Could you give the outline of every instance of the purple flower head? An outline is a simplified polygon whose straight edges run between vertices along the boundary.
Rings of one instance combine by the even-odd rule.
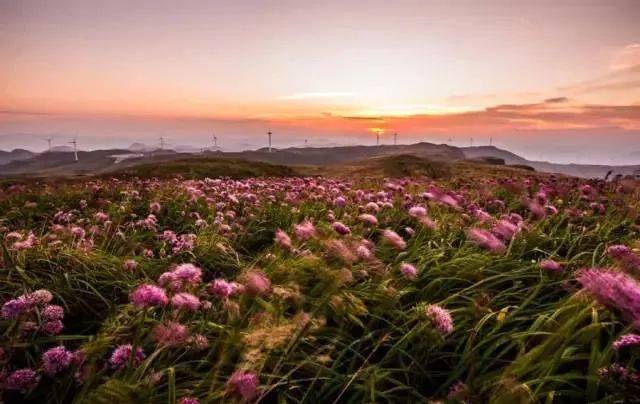
[[[367,224],[374,226],[378,224],[378,221],[375,215],[364,213],[360,215],[359,214],[358,219],[361,221]]]
[[[415,280],[417,277],[417,271],[416,267],[411,264],[407,263],[402,263],[400,266],[400,271],[404,277],[410,280]]]
[[[382,233],[383,240],[394,248],[398,250],[404,250],[406,247],[406,243],[403,238],[394,231],[389,229],[385,229]]]
[[[32,304],[23,296],[21,296],[15,299],[12,299],[4,303],[1,310],[1,314],[4,319],[16,319],[22,314],[28,311],[32,308]]]
[[[147,284],[141,284],[129,296],[130,300],[136,308],[165,307],[168,302],[168,298],[164,290],[158,286]]]
[[[358,257],[362,260],[367,261],[373,258],[373,254],[369,248],[367,246],[363,245],[359,245],[356,250],[356,253]]]
[[[294,231],[296,236],[299,240],[304,241],[311,239],[315,236],[315,226],[309,220],[304,220],[303,222],[294,226]]]
[[[545,259],[547,260],[541,260],[539,264],[540,268],[548,271],[555,272],[562,272],[563,269],[561,264],[555,261],[550,259]]]
[[[126,367],[129,363],[131,359],[133,348],[131,344],[125,344],[117,347],[113,352],[109,360],[110,365],[115,369],[120,369]],[[133,364],[134,367],[140,364],[145,357],[144,353],[140,347],[137,347]]]
[[[48,305],[44,307],[42,312],[42,316],[45,321],[49,321],[62,320],[64,317],[64,310],[61,306],[55,305]]]
[[[275,235],[275,239],[276,243],[286,250],[292,250],[292,247],[293,248],[291,239],[287,234],[287,233],[280,229],[277,229]]]
[[[178,310],[189,311],[197,311],[200,307],[201,304],[199,298],[192,294],[182,292],[184,293],[178,293],[171,298],[171,304],[174,308]]]
[[[71,365],[73,356],[66,348],[62,346],[58,346],[48,350],[42,355],[43,369],[46,374],[50,376],[53,376],[60,372],[65,370]]]
[[[342,235],[346,235],[351,233],[350,229],[345,225],[341,222],[334,222],[333,224],[332,222],[332,227],[338,234]]]
[[[259,381],[255,372],[243,370],[236,370],[230,377],[227,383],[227,389],[229,393],[243,399],[243,400],[250,401],[256,398],[258,394],[258,389]]]
[[[7,389],[11,390],[26,391],[34,389],[38,384],[40,379],[36,372],[32,369],[28,368],[24,368],[15,371],[9,375],[5,381],[5,385]]]
[[[621,336],[613,342],[613,348],[616,350],[626,347],[640,346],[640,335],[636,334],[627,334]]]
[[[187,343],[189,336],[189,330],[185,325],[175,322],[168,322],[165,324],[160,324],[155,327],[153,331],[153,337],[157,344],[168,346],[179,346],[184,345]]]
[[[135,260],[130,259],[123,261],[123,269],[127,271],[132,271],[136,269],[137,268],[137,264]]]
[[[612,309],[620,311],[628,320],[640,326],[640,284],[634,279],[626,274],[609,269],[601,269],[593,268],[581,270],[577,273],[576,278],[583,288],[599,302],[604,305]]]
[[[57,335],[61,333],[64,327],[64,326],[61,320],[53,320],[45,322],[42,326],[42,329],[46,334],[51,335]]]
[[[263,295],[268,294],[271,289],[271,282],[267,276],[261,271],[253,270],[245,274],[244,279],[244,284],[247,290],[250,294],[257,295]]]
[[[220,298],[225,299],[229,297],[233,292],[233,287],[231,283],[223,279],[216,279],[210,283],[207,287],[207,291],[212,294]]]
[[[193,397],[184,397],[180,399],[179,404],[200,404],[200,402],[197,398]]]
[[[411,217],[418,218],[425,217],[427,214],[427,209],[421,206],[414,206],[410,208],[408,212]]]
[[[191,284],[197,284],[201,282],[202,270],[198,267],[192,264],[180,264],[172,271],[176,277],[186,283]]]
[[[43,305],[48,303],[53,300],[53,295],[47,289],[41,289],[34,292],[25,295],[27,300],[34,305]]]
[[[624,245],[613,245],[607,248],[608,255],[612,257],[622,268],[628,271],[640,271],[640,257],[636,254],[628,247]]]
[[[489,250],[489,251],[498,253],[503,252],[506,250],[505,244],[490,232],[486,230],[477,228],[472,228],[467,231],[467,236],[482,248]]]
[[[339,196],[335,198],[333,202],[336,207],[345,207],[347,204],[347,202],[345,198],[341,196]]]
[[[430,320],[433,327],[442,335],[446,335],[452,332],[454,328],[452,319],[451,315],[449,311],[437,305],[428,305],[425,310],[426,316]]]

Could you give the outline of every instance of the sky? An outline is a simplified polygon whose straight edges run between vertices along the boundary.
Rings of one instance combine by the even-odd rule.
[[[65,144],[76,135],[80,148],[126,146],[136,140],[154,145],[162,135],[170,144],[210,145],[213,133],[224,150],[264,147],[269,129],[273,132],[274,146],[360,144],[374,144],[378,132],[383,143],[391,143],[395,132],[400,143],[427,141],[465,146],[491,143],[531,158],[563,162],[640,163],[640,2],[635,0],[529,1],[288,1],[136,1],[0,0],[0,149],[23,147],[41,151],[48,145],[43,139],[53,136],[55,144]]]

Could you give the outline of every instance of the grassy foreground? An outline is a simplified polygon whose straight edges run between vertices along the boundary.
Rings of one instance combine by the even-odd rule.
[[[0,293],[1,315],[0,388],[5,402],[95,403],[300,402],[444,402],[493,403],[633,401],[640,391],[638,364],[640,337],[633,332],[640,323],[640,286],[635,279],[639,273],[640,188],[634,183],[586,181],[514,171],[507,177],[482,175],[482,171],[436,180],[424,178],[342,180],[337,178],[159,179],[87,179],[73,183],[3,183],[0,196]]]

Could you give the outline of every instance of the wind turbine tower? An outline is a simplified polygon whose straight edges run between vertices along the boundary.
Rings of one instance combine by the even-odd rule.
[[[77,139],[74,137],[72,141],[68,142],[73,145],[74,151],[74,158],[76,162],[78,161],[77,144]]]
[[[50,153],[52,149],[51,143],[53,139],[54,138],[50,137],[43,140],[47,141],[48,145],[48,150],[46,150]]]
[[[160,150],[163,150],[165,146],[164,136],[163,138],[162,136],[159,138],[160,142]]]
[[[268,151],[271,152],[272,150],[272,132],[270,131],[268,131]]]
[[[398,134],[396,131],[394,134],[394,146],[397,146],[397,140]]]

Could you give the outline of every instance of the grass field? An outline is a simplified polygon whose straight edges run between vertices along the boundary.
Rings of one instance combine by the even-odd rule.
[[[72,181],[3,181],[0,191],[0,289],[2,350],[0,354],[0,385],[4,402],[89,403],[304,402],[311,403],[458,402],[477,403],[632,402],[640,392],[640,337],[633,334],[640,323],[640,285],[635,279],[640,272],[640,186],[630,182],[585,181],[497,167],[462,166],[452,170],[419,162],[383,161],[379,167],[388,178],[362,175],[362,167],[330,177],[300,177],[285,167],[264,173],[258,168],[237,173],[238,179],[210,179],[208,168],[173,167],[188,174],[181,177],[149,167],[121,178],[88,178]]]

